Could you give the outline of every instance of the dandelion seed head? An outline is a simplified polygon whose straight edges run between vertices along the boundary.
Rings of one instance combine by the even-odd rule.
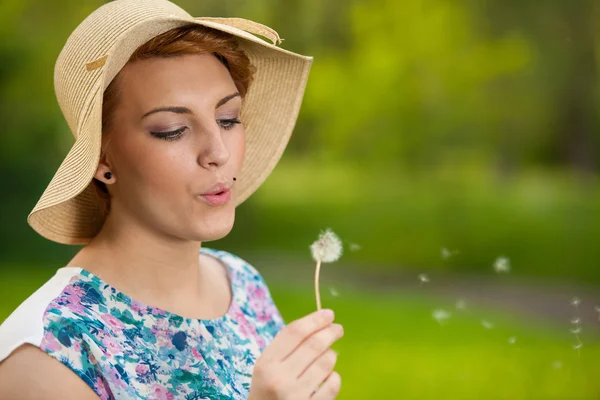
[[[481,322],[482,326],[486,329],[493,329],[494,325],[494,324],[486,320],[482,320]]]
[[[419,274],[418,279],[419,279],[421,283],[427,283],[429,282],[429,278],[428,275],[424,274]]]
[[[509,344],[515,344],[516,340],[516,337],[514,336],[510,336],[508,340]]]
[[[310,247],[313,259],[317,262],[320,261],[326,263],[334,262],[338,260],[342,253],[342,242],[331,229],[328,228],[319,234],[319,238]]]
[[[449,312],[445,310],[441,309],[437,309],[432,312],[432,316],[438,323],[442,324],[448,320],[451,316],[452,314]]]
[[[498,257],[495,261],[493,266],[495,271],[498,273],[507,273],[509,272],[511,268],[510,263],[510,259],[506,257]]]

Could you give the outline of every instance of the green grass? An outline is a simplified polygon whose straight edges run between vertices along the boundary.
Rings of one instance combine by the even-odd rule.
[[[579,354],[571,347],[573,340],[568,331],[569,326],[554,326],[515,318],[492,310],[480,309],[458,312],[451,305],[444,307],[454,314],[443,327],[431,317],[432,310],[444,305],[431,299],[412,294],[390,296],[366,292],[356,292],[340,289],[341,296],[333,297],[323,293],[323,306],[336,310],[336,321],[344,325],[346,335],[332,347],[339,352],[337,370],[343,378],[341,399],[600,399],[600,363],[600,342],[597,337],[581,337],[585,345]],[[271,292],[287,323],[312,311],[315,299],[310,290],[283,286],[271,286]],[[481,324],[482,318],[494,322],[494,329],[485,329]],[[516,344],[510,344],[507,339],[516,336]],[[555,366],[556,362],[562,363],[560,369]]]
[[[579,354],[571,348],[573,340],[568,331],[568,323],[559,326],[521,319],[489,309],[471,308],[460,312],[453,309],[453,303],[447,304],[412,292],[392,295],[341,287],[337,287],[340,295],[335,298],[322,289],[323,306],[336,310],[336,321],[344,325],[345,336],[332,347],[339,352],[337,369],[343,379],[341,399],[600,399],[600,338],[583,334],[584,346]],[[30,268],[2,272],[0,276],[0,321],[4,320],[15,307],[52,275],[51,269]],[[287,323],[313,311],[316,304],[312,289],[292,285],[270,284],[270,291]],[[454,313],[445,325],[441,326],[431,317],[432,310],[442,307]],[[494,323],[494,329],[485,329],[481,324],[482,318]],[[507,343],[510,336],[516,336],[516,344]],[[563,365],[556,369],[553,364],[558,361]]]

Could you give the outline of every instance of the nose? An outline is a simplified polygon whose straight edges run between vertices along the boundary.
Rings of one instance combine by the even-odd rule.
[[[205,168],[205,169],[218,168],[224,165],[230,159],[230,152],[223,139],[221,130],[215,122],[214,126],[207,127],[199,136],[199,143],[200,141],[198,156],[198,164]]]

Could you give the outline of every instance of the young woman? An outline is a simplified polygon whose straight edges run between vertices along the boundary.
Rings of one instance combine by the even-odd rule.
[[[333,369],[337,358],[330,346],[344,334],[330,310],[311,314],[285,325],[259,272],[242,259],[226,251],[207,248],[201,243],[225,237],[233,227],[236,206],[249,197],[266,178],[280,158],[295,124],[312,59],[278,48],[279,38],[271,28],[244,19],[196,18],[166,0],[114,0],[95,10],[72,32],[55,65],[55,92],[76,141],[29,217],[28,222],[41,236],[62,244],[85,244],[75,257],[19,306],[0,327],[0,399],[334,399],[342,382]]]

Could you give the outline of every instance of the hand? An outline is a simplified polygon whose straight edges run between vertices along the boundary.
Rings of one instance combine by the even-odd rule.
[[[329,317],[324,309],[310,314],[292,322],[284,327],[267,347],[258,359],[254,367],[249,396],[249,400],[326,400],[335,399],[340,391],[341,381],[340,375],[333,370],[337,360],[337,354],[329,347],[336,341],[343,336],[343,329],[341,325],[332,323],[334,318],[332,311]]]

